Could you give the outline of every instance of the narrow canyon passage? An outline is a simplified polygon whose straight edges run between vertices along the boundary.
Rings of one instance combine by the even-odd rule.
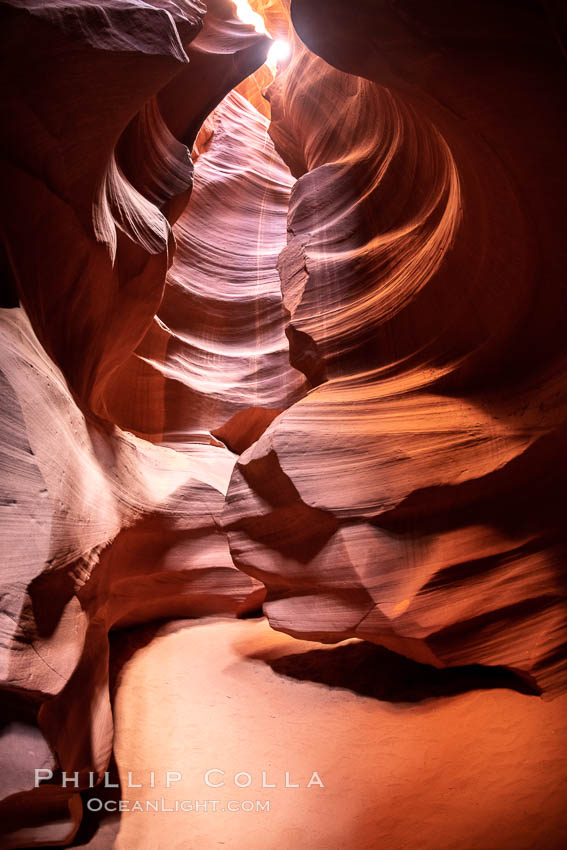
[[[563,117],[567,70],[564,20],[556,3],[373,0],[0,0],[3,112],[1,234],[0,589],[0,847],[10,850],[66,846],[105,850],[206,850],[210,847],[333,850],[560,850],[567,828],[566,434],[567,133]]]

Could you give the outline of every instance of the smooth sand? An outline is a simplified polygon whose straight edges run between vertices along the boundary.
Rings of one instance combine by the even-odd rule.
[[[273,632],[264,619],[239,621],[219,619],[169,624],[154,631],[134,630],[116,641],[116,663],[122,664],[115,700],[116,758],[122,780],[122,799],[142,801],[161,799],[171,808],[176,800],[218,800],[217,811],[165,812],[122,812],[114,850],[207,850],[211,848],[286,850],[414,849],[553,850],[564,846],[567,829],[565,766],[567,735],[567,697],[548,702],[507,689],[476,690],[454,696],[428,698],[417,703],[387,701],[312,681],[301,681],[274,671],[269,662],[292,653],[304,654],[322,647]],[[228,801],[269,801],[269,811],[227,811]],[[203,777],[208,768],[224,769],[224,788],[208,788]],[[328,646],[329,668],[348,678],[340,652]],[[252,784],[246,788],[235,787],[232,776],[240,770],[252,774]],[[165,789],[166,770],[182,772],[183,780]],[[305,787],[313,771],[317,771],[326,787]],[[144,788],[127,789],[128,771]],[[301,788],[285,788],[285,771]],[[263,770],[276,788],[261,788]],[[149,788],[151,770],[156,773],[156,788]],[[380,678],[380,668],[369,672]]]

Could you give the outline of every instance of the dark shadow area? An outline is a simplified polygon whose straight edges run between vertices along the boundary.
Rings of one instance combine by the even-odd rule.
[[[242,614],[238,615],[237,619],[241,620],[254,619],[264,619],[265,615],[264,616],[262,605],[249,611],[243,612]]]
[[[414,703],[437,697],[451,696],[479,689],[508,688],[524,694],[539,695],[542,691],[526,677],[509,668],[492,666],[472,665],[440,669],[414,661],[380,646],[364,642],[338,646],[331,649],[319,649],[297,654],[292,654],[274,659],[265,659],[275,672],[302,681],[309,681],[350,690],[359,695],[396,703],[403,702]]]
[[[117,785],[118,787],[104,787],[104,784],[82,791],[81,796],[83,807],[83,813],[80,825],[72,843],[64,845],[73,848],[88,848],[88,850],[111,850],[119,830],[120,824],[120,815],[118,811],[114,812],[105,809],[106,803],[110,801],[117,807],[122,795],[116,762],[112,755],[108,770],[108,785]],[[26,847],[21,850],[46,850],[54,845]],[[89,799],[98,801],[92,804],[96,811],[89,808]]]
[[[19,297],[15,278],[5,245],[0,242],[0,308],[14,308],[19,306]]]
[[[111,806],[118,808],[118,802],[122,796],[118,770],[113,754],[108,769],[107,788],[104,783],[80,792],[83,808],[81,822],[72,843],[64,845],[71,848],[88,848],[88,850],[111,850],[119,830],[120,824],[120,813],[116,811],[108,811],[105,807],[108,801],[112,801]],[[46,850],[54,845],[25,847],[21,850]],[[97,801],[91,804],[93,808],[89,807],[89,800]],[[60,783],[57,773],[54,781]],[[109,787],[114,784],[118,787]]]
[[[36,702],[31,693],[22,693],[14,691],[2,690],[0,700],[0,736],[8,725],[16,720],[23,724],[37,727],[37,714],[39,706],[39,697]]]
[[[81,792],[83,807],[83,815],[80,826],[70,847],[87,847],[93,850],[110,850],[118,833],[120,824],[120,812],[108,812],[104,807],[108,801],[113,801],[117,804],[122,797],[118,769],[113,754],[108,769],[108,785],[118,785],[118,788],[108,787],[101,785]],[[88,800],[99,801],[103,804],[100,811],[91,811]],[[90,804],[98,808],[99,802]]]

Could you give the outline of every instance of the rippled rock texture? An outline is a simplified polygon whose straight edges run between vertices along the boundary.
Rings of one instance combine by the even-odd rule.
[[[356,635],[430,664],[503,663],[523,671],[548,692],[565,687],[565,546],[562,513],[565,405],[564,282],[564,169],[560,162],[565,136],[559,120],[566,68],[550,21],[536,4],[522,4],[510,21],[500,4],[468,4],[465,11],[446,4],[362,3],[354,15],[347,3],[294,2],[291,11],[298,33],[326,62],[296,41],[293,59],[268,91],[272,112],[270,136],[297,180],[290,196],[287,245],[278,258],[284,304],[289,313],[290,361],[308,376],[315,389],[281,415],[238,460],[228,492],[224,518],[235,563],[268,586],[265,609],[272,625],[293,635],[330,641]]]
[[[111,757],[113,728],[108,683],[108,630],[152,619],[254,611],[262,604],[273,628],[327,643],[355,636],[432,665],[508,665],[549,696],[567,686],[564,522],[566,389],[565,382],[565,133],[561,121],[566,72],[560,19],[552,4],[369,2],[299,0],[255,2],[271,34],[290,38],[293,57],[273,75],[264,63],[270,39],[239,20],[230,0],[72,0],[2,0],[0,11],[4,52],[1,227],[5,289],[0,321],[2,356],[2,685],[6,694],[4,817],[11,847],[70,841],[82,816],[78,789],[48,783],[33,789],[34,767],[79,773],[81,787],[103,775]]]

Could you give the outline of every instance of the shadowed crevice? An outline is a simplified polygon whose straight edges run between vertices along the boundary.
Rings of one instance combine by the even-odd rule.
[[[334,647],[330,649],[318,649],[299,654],[292,654],[274,659],[265,659],[276,673],[301,681],[309,681],[326,685],[330,687],[347,689],[361,696],[397,703],[403,702],[414,703],[434,698],[451,696],[481,689],[507,688],[524,694],[539,695],[541,690],[526,677],[509,668],[494,666],[470,665],[440,669],[414,661],[380,646],[363,642]]]

